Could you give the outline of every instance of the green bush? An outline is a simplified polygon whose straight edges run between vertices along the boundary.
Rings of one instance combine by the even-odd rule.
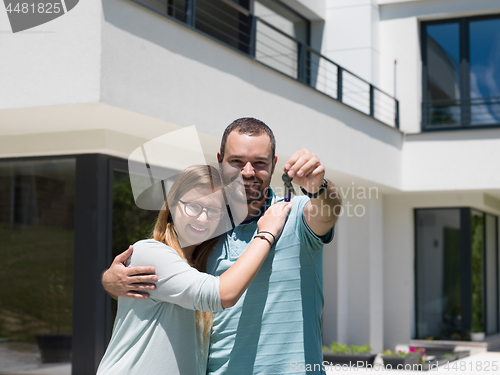
[[[333,354],[367,354],[371,353],[371,345],[364,345],[362,346],[342,344],[336,341],[333,341],[328,348],[328,346],[323,346],[323,352],[328,352],[329,349]]]

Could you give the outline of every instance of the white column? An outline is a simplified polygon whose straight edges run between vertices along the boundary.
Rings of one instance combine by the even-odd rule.
[[[382,224],[383,214],[382,197],[367,199],[357,199],[358,189],[354,197],[350,194],[344,200],[344,206],[345,210],[337,225],[335,244],[334,248],[325,248],[324,278],[325,284],[325,309],[323,315],[323,343],[328,344],[333,340],[350,345],[363,345],[370,344],[374,352],[381,351],[383,347],[383,270],[382,262],[383,250],[383,233]]]
[[[385,198],[384,205],[384,266],[383,277],[384,299],[384,348],[394,350],[397,344],[407,344],[411,338],[414,319],[414,251],[413,208],[410,199],[404,196],[394,196]],[[427,203],[432,206],[432,201]]]

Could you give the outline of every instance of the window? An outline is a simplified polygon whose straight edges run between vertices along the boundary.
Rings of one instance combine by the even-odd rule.
[[[438,209],[415,209],[416,257],[416,334],[418,339],[469,340],[471,332],[484,332],[488,335],[499,333],[498,246],[497,237],[498,217],[468,208],[442,208]]]
[[[399,104],[397,100],[356,75],[350,72],[310,47],[310,21],[288,6],[286,1],[281,0],[131,0],[153,11],[183,24],[190,28],[239,52],[277,71],[386,124],[399,129]]]
[[[197,0],[195,4],[195,28],[213,37],[234,48],[246,53],[251,53],[250,43],[252,18],[248,10],[250,5],[249,0],[242,0],[238,1],[232,0]]]
[[[2,260],[0,267],[0,279],[3,285],[0,294],[0,347],[3,370],[9,373],[36,367],[40,359],[44,362],[70,362],[72,332],[73,304],[74,219],[75,203],[75,176],[76,162],[74,158],[10,161],[0,161],[0,253]]]
[[[299,72],[299,61],[302,57],[298,55],[303,54],[304,70],[310,58],[309,52],[300,51],[300,44],[309,45],[309,21],[279,1],[273,0],[133,0],[163,15],[168,16],[193,27],[197,30],[230,46],[283,73],[300,80],[312,80],[303,72]]]
[[[423,78],[423,103],[422,130],[472,128],[494,126],[500,126],[500,17],[496,16],[480,17],[428,22],[422,24]]]
[[[127,249],[129,245],[133,244],[141,239],[150,238],[158,215],[158,211],[150,211],[139,208],[135,203],[130,181],[130,178],[127,164],[123,161],[115,161],[110,165],[112,178],[112,257],[115,257]],[[117,301],[112,299],[110,317],[113,323],[108,326],[111,330],[116,315],[117,307]],[[135,176],[137,179],[141,176]]]
[[[309,25],[308,21],[294,12],[271,0],[257,0],[254,4],[254,14],[258,17],[256,35],[256,59],[261,62],[294,78],[298,78],[298,68],[299,45],[297,41],[307,45],[309,37],[308,33]]]

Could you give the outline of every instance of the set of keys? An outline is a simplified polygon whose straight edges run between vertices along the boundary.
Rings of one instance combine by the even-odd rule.
[[[293,187],[292,182],[292,178],[288,176],[289,175],[285,172],[282,176],[282,179],[284,183],[285,192],[284,197],[284,201],[286,202],[290,202],[292,194],[295,195],[296,193]]]

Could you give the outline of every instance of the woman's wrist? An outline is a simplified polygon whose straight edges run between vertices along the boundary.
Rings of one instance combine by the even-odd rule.
[[[258,233],[256,234],[263,234],[270,235],[272,238],[272,243],[276,242],[276,236],[270,231],[262,230],[258,230]]]
[[[255,237],[254,235],[254,239],[259,239],[268,242],[271,247],[273,246],[275,239],[274,235],[272,233],[265,231],[259,231]]]

